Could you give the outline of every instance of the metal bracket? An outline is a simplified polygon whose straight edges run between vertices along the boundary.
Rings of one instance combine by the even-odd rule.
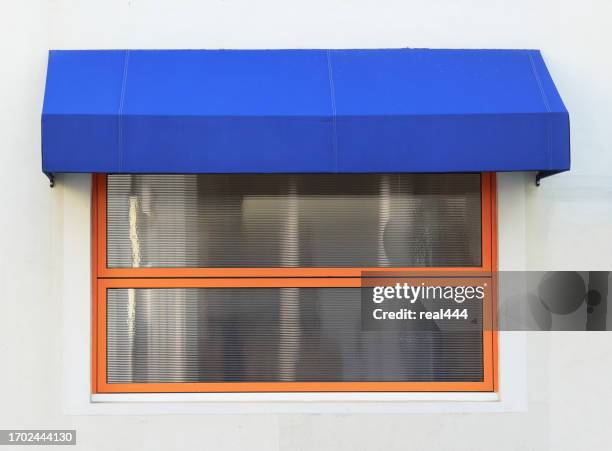
[[[535,185],[539,187],[541,179],[545,178],[558,173],[558,171],[538,171],[536,174],[535,181]]]
[[[50,173],[45,172],[45,174],[48,178],[49,180],[49,184],[50,188],[53,188],[55,185],[55,179],[54,174],[49,172]]]

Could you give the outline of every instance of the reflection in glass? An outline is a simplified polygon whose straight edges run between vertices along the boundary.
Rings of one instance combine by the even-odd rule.
[[[361,294],[359,288],[203,288],[135,289],[116,288],[107,290],[107,379],[109,383],[150,382],[281,381],[483,381],[482,330],[461,330],[361,332]],[[481,319],[480,306],[469,315]]]
[[[112,268],[133,267],[378,267],[481,266],[481,219],[480,174],[225,174],[139,175],[108,175],[107,204],[107,265]]]

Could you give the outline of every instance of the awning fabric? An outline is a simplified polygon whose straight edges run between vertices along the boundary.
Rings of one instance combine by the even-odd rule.
[[[569,116],[538,50],[462,50],[388,49],[384,50],[156,50],[50,51],[42,121],[42,152],[43,172],[168,173],[396,172],[564,171],[570,168]]]

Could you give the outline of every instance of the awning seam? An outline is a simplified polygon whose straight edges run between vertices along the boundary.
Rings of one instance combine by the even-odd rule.
[[[550,113],[551,109],[549,103],[533,58],[533,51],[527,53],[528,54],[533,74],[536,81],[544,104],[548,113]],[[547,138],[546,147],[546,159],[549,166],[553,165],[552,164],[552,145],[551,128],[550,119],[546,119],[546,140]]]
[[[332,115],[332,148],[334,156],[334,168],[337,173],[338,170],[338,148],[337,125],[337,114],[336,109],[335,88],[333,78],[333,69],[331,59],[331,50],[327,50],[327,57],[328,73],[330,88],[330,92]]]
[[[538,72],[533,59],[532,52],[529,52],[528,54],[530,61],[533,74],[538,86],[543,102],[546,108],[547,112],[551,112],[551,109],[549,105],[548,99],[545,92]]]
[[[123,169],[123,112],[125,96],[127,81],[128,67],[129,63],[129,58],[130,50],[125,50],[123,73],[120,97],[118,115],[118,170],[120,173]]]

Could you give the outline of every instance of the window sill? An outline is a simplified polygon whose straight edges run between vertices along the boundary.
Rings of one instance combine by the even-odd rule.
[[[494,392],[428,392],[386,393],[366,392],[358,393],[315,393],[310,392],[306,393],[144,393],[122,394],[91,394],[91,401],[95,403],[118,402],[174,402],[233,403],[237,402],[242,403],[283,403],[287,402],[308,403],[348,403],[379,402],[386,403],[409,402],[492,402],[500,400],[499,394]]]
[[[413,392],[409,393],[237,393],[168,393],[146,394],[99,394],[91,395],[87,406],[81,406],[78,410],[80,414],[123,415],[213,414],[411,414],[434,413],[475,413],[521,411],[524,407],[502,399],[499,393],[484,392],[460,393],[456,392]]]

